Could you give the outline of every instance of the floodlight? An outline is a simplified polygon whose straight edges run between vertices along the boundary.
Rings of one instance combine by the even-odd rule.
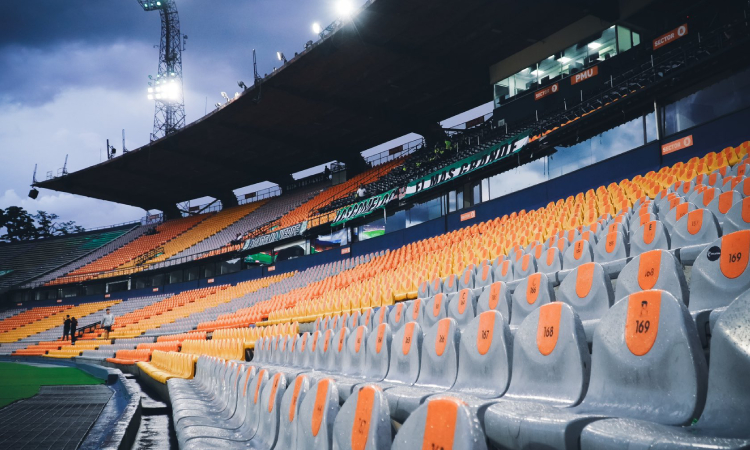
[[[227,100],[228,102],[229,98],[226,92],[221,92],[221,96],[226,100]]]
[[[148,93],[152,93],[153,92],[153,88],[149,87],[148,89]]]
[[[319,23],[316,22],[312,24],[312,31],[316,34],[320,34],[322,30],[322,28]]]
[[[238,81],[238,86],[244,90],[248,89],[248,88],[243,81]]]
[[[530,72],[530,74],[534,76],[539,76],[543,75],[544,72],[540,70],[535,70]]]
[[[277,59],[282,62],[285,63],[287,62],[287,60],[285,56],[282,52],[277,52]]]
[[[595,50],[601,47],[603,45],[601,44],[596,42],[592,42],[588,44],[588,48]]]
[[[563,56],[559,58],[556,60],[562,64],[566,64],[571,61],[571,58]]]
[[[235,100],[239,98],[240,97],[240,93],[239,92],[235,92],[234,98]]]
[[[222,105],[220,105],[222,104],[217,102],[215,105],[216,108],[218,108],[216,109],[221,108]]]
[[[348,17],[352,15],[354,11],[354,7],[350,0],[339,0],[336,5],[336,11],[339,15],[344,17]]]

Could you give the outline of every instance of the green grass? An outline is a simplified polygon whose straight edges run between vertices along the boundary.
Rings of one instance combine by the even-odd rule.
[[[13,363],[0,363],[0,408],[18,400],[31,397],[37,394],[40,386],[49,385],[82,385],[103,384],[105,381],[89,375],[76,368],[68,367],[57,367],[53,368],[39,367]]]

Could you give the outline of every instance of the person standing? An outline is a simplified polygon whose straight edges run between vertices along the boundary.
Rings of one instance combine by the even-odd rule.
[[[63,336],[62,338],[65,342],[69,338],[71,322],[70,315],[67,315],[63,325]]]
[[[104,339],[109,339],[109,334],[114,324],[114,317],[111,313],[111,310],[107,307],[106,312],[101,321],[101,325],[104,330]]]
[[[76,318],[72,317],[70,320],[70,331],[71,341],[73,345],[74,345],[77,339],[76,335],[76,331],[78,322]]]

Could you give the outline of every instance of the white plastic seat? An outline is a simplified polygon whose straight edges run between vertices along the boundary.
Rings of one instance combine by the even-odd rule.
[[[511,295],[506,283],[501,281],[496,281],[484,289],[478,300],[476,313],[478,315],[485,311],[494,310],[500,312],[506,322],[509,323],[511,316]]]
[[[392,436],[388,402],[382,390],[377,385],[364,385],[351,395],[341,408],[336,417],[333,428],[333,450],[363,449],[374,450],[387,450],[391,448]]]
[[[594,331],[601,318],[614,303],[614,292],[610,278],[601,265],[597,263],[588,263],[578,267],[570,274],[565,279],[560,285],[556,295],[558,301],[568,304],[575,310],[582,322],[588,342],[592,343]]]

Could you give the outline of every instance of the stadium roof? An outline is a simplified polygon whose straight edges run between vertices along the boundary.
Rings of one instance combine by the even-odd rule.
[[[234,189],[267,180],[283,183],[293,173],[332,160],[346,161],[369,148],[411,132],[426,134],[440,121],[491,100],[490,71],[517,70],[527,57],[533,62],[537,53],[548,55],[605,28],[629,11],[618,11],[617,1],[585,0],[581,1],[547,0],[532,2],[501,0],[373,0],[351,20],[251,88],[238,99],[169,136],[121,156],[62,177],[40,182],[40,187],[151,209],[163,209],[180,202],[205,196],[224,197]],[[650,1],[638,0],[629,6],[636,10]]]

